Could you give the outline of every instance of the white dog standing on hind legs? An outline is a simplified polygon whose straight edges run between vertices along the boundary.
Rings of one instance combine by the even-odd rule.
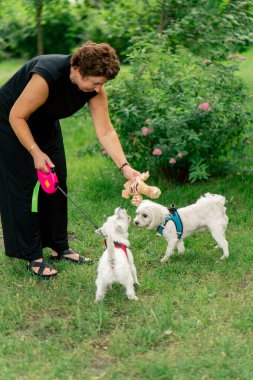
[[[107,291],[111,287],[113,283],[121,283],[125,288],[128,299],[132,300],[136,300],[138,299],[135,294],[134,284],[139,284],[132,254],[129,248],[130,244],[128,238],[128,229],[131,219],[124,208],[119,207],[114,210],[114,215],[109,217],[102,227],[95,231],[104,235],[106,239],[106,247],[99,261],[96,283],[97,290],[96,293],[96,302],[103,300],[104,297]]]
[[[179,217],[176,221],[171,219],[171,214],[167,208],[157,203],[147,200],[142,201],[136,211],[136,216],[134,220],[135,225],[143,228],[152,229],[157,229],[162,232],[163,235],[168,242],[167,250],[161,261],[167,261],[169,257],[173,255],[175,248],[177,248],[179,254],[183,253],[185,249],[183,239],[199,231],[209,230],[212,236],[217,243],[219,248],[223,250],[221,261],[229,257],[229,252],[228,243],[226,239],[225,234],[228,222],[225,205],[226,200],[224,196],[207,193],[198,199],[197,202],[186,207],[180,208],[177,210]],[[178,224],[181,225],[181,231],[177,230]]]

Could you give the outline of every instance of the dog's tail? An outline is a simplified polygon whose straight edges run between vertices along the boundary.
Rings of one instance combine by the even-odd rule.
[[[223,215],[225,219],[227,226],[228,220],[228,218],[226,214],[226,209],[225,205],[227,201],[225,197],[221,195],[217,194],[206,193],[198,199],[197,203],[205,202],[205,203],[207,202],[213,205],[215,205],[216,209],[218,209]]]
[[[217,204],[217,205],[224,206],[225,206],[226,200],[227,199],[223,196],[219,194],[215,194],[207,193],[205,195],[204,193],[204,198],[213,202]]]
[[[115,256],[115,251],[114,242],[111,236],[109,235],[107,235],[106,240],[107,250],[108,254],[108,258],[109,262],[112,267],[114,266]]]

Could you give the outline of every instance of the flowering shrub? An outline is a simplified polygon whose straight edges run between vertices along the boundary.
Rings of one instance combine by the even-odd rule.
[[[244,86],[238,77],[234,75],[237,65],[236,61],[228,60],[222,63],[208,60],[204,60],[194,56],[185,49],[179,47],[174,55],[166,48],[161,38],[161,41],[136,43],[134,48],[129,57],[130,63],[130,73],[121,74],[121,78],[108,85],[110,96],[110,112],[128,159],[138,170],[143,171],[149,170],[154,175],[162,174],[164,176],[194,181],[207,178],[211,175],[222,173],[228,169],[228,164],[237,154],[241,156],[245,143],[245,132],[250,117],[247,111],[246,103],[249,98],[244,92]]]

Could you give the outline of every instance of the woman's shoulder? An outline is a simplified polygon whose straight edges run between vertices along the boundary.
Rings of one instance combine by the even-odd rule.
[[[71,55],[49,54],[47,55],[40,55],[33,58],[27,63],[28,70],[30,73],[36,73],[44,77],[49,83],[49,84],[56,80],[60,78],[67,72],[69,72],[70,68],[70,61]]]
[[[34,67],[42,67],[53,73],[54,72],[59,72],[65,70],[66,66],[70,64],[70,60],[71,56],[70,55],[52,54],[48,54],[46,55],[40,55],[33,58],[27,63],[29,63]]]

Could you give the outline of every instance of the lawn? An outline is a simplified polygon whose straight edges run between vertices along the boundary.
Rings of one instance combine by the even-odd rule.
[[[7,81],[10,76],[14,74],[19,67],[24,63],[24,60],[20,59],[13,59],[11,60],[0,62],[0,85]]]
[[[239,74],[248,86],[251,94],[253,93],[253,78],[252,71],[253,53],[253,49],[250,50],[244,54],[243,52],[242,55],[242,56],[246,58],[240,65],[241,70],[240,70]]]
[[[57,278],[52,281],[42,281],[33,277],[26,271],[24,262],[7,258],[2,254],[0,258],[0,284],[1,288],[0,309],[0,332],[1,336],[0,357],[1,379],[48,380],[62,379],[71,380],[134,380],[187,380],[206,379],[253,380],[252,348],[253,344],[253,319],[252,315],[253,287],[252,230],[253,218],[252,175],[245,173],[191,185],[179,185],[162,182],[158,184],[162,191],[159,202],[169,206],[172,202],[180,207],[192,203],[206,191],[226,195],[229,220],[227,235],[230,247],[230,258],[224,262],[218,261],[221,255],[210,235],[205,233],[186,239],[186,253],[182,256],[175,255],[166,265],[160,262],[166,248],[166,241],[156,236],[155,231],[144,231],[130,225],[129,235],[141,286],[136,291],[139,298],[137,302],[128,301],[121,286],[114,286],[101,304],[94,304],[95,290],[96,265],[103,249],[102,237],[94,233],[93,226],[69,203],[69,234],[72,247],[95,259],[96,263],[92,266],[77,266],[62,262],[56,265],[60,272]],[[69,194],[97,225],[102,224],[118,205],[125,206],[133,218],[136,210],[129,201],[121,198],[121,191],[125,181],[110,160],[101,155],[83,155],[87,146],[94,141],[94,133],[88,116],[80,114],[63,122],[63,128],[68,165],[68,184]],[[248,83],[253,93],[253,78],[249,63],[245,60],[240,74]],[[8,77],[8,64],[4,67],[0,64],[1,78]],[[252,67],[253,55],[250,51],[248,55]],[[45,258],[49,257],[49,251],[45,250]]]

